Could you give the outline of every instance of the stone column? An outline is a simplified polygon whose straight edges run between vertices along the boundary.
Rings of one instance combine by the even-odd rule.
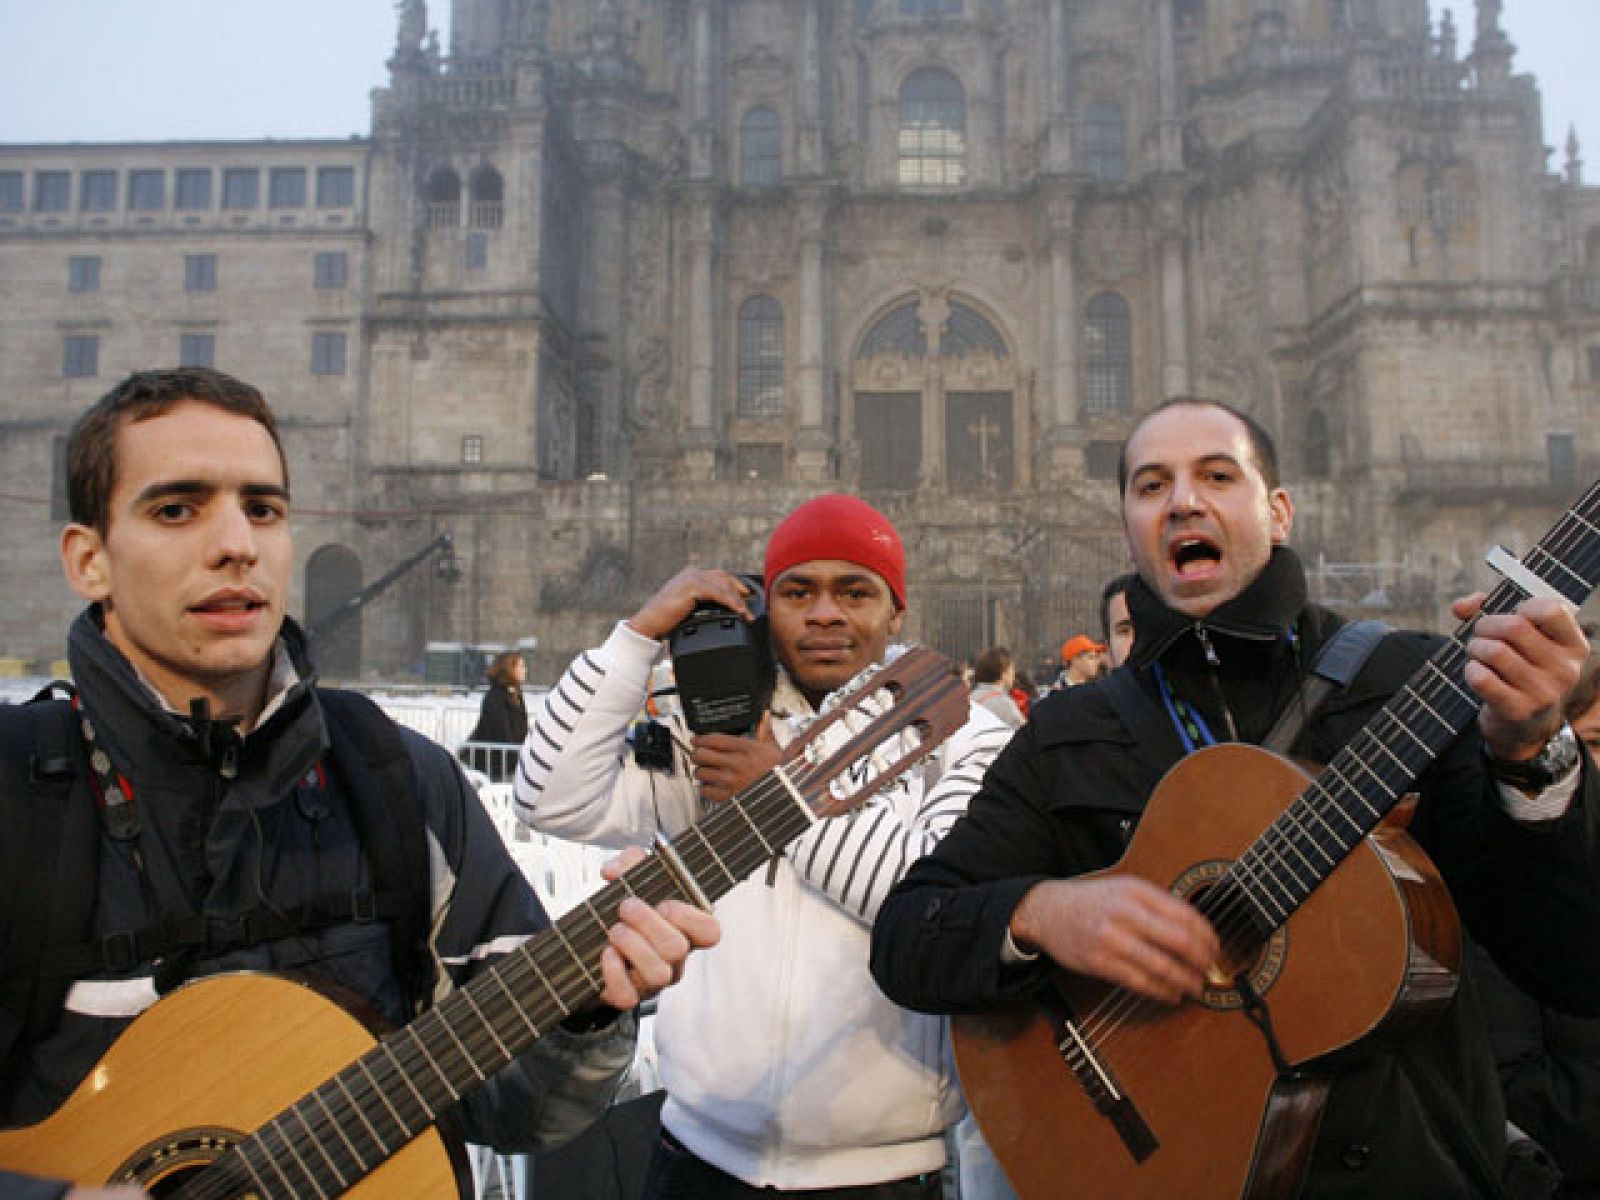
[[[1069,85],[1066,0],[1050,0],[1048,14],[1048,32],[1049,42],[1047,58],[1049,110],[1047,143],[1045,153],[1045,170],[1047,174],[1063,174],[1070,168],[1072,159],[1071,138],[1072,125],[1070,117],[1071,91]]]
[[[593,257],[592,286],[586,289],[581,323],[587,352],[579,358],[585,386],[579,392],[594,405],[597,462],[587,467],[611,473],[617,469],[617,447],[623,404],[621,366],[627,347],[627,275],[630,250],[626,198],[622,180],[613,172],[598,178],[588,192]]]
[[[1157,12],[1158,91],[1157,156],[1158,169],[1164,172],[1182,170],[1182,127],[1179,109],[1173,0],[1159,0]]]
[[[1078,384],[1077,368],[1079,329],[1074,257],[1073,211],[1075,196],[1063,188],[1048,198],[1046,210],[1049,276],[1047,325],[1051,354],[1049,380],[1052,401],[1044,407],[1046,427],[1044,431],[1053,468],[1077,466]]]
[[[796,154],[795,173],[803,177],[817,177],[823,172],[822,92],[823,88],[820,0],[805,0],[797,82]]]
[[[712,479],[715,475],[716,426],[715,422],[716,306],[715,302],[716,218],[713,196],[703,191],[690,197],[688,216],[689,271],[688,322],[688,375],[685,399],[683,444],[685,472],[690,479]]]
[[[709,179],[714,172],[715,132],[714,86],[716,68],[713,23],[712,0],[694,0],[690,18],[691,58],[689,109],[690,115],[688,176],[693,179]]]
[[[1182,236],[1164,232],[1161,241],[1162,380],[1164,399],[1187,394],[1191,391],[1187,343],[1187,289],[1184,240]]]
[[[796,365],[794,375],[797,422],[794,462],[796,478],[816,482],[830,477],[834,444],[826,425],[826,390],[828,374],[826,363],[824,308],[826,303],[825,246],[827,219],[827,197],[819,192],[801,197],[797,217],[797,229],[800,245],[800,283],[797,314]]]

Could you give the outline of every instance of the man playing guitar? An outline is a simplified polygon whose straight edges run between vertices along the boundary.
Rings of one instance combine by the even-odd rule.
[[[1156,715],[1149,727],[1129,728],[1110,679],[1050,696],[997,760],[963,820],[904,879],[884,904],[874,931],[873,973],[890,997],[920,1011],[985,1014],[1047,994],[1067,997],[1043,1041],[1048,1093],[1093,1095],[1063,1129],[1037,1110],[1016,1120],[1030,1129],[993,1129],[962,1057],[963,1082],[990,1140],[1025,1196],[1213,1194],[1200,1186],[1141,1184],[1192,1128],[1204,1129],[1241,1057],[1216,1071],[1216,1095],[1195,1095],[1165,1127],[1152,1117],[1158,1101],[1128,1084],[1139,1058],[1139,1023],[1214,1007],[1276,1082],[1317,1077],[1292,1058],[1287,1015],[1270,987],[1307,950],[1295,927],[1262,918],[1259,976],[1205,910],[1205,883],[1187,899],[1173,881],[1107,870],[1124,852],[1167,769],[1215,754],[1264,754],[1214,743],[1262,743],[1285,710],[1303,703],[1302,681],[1344,620],[1307,600],[1305,573],[1287,545],[1294,513],[1267,434],[1245,415],[1217,403],[1179,399],[1148,413],[1125,443],[1119,480],[1125,533],[1138,576],[1128,595],[1136,642],[1121,675]],[[1420,798],[1410,831],[1438,867],[1468,930],[1525,987],[1573,1012],[1600,1010],[1600,881],[1595,855],[1600,806],[1594,772],[1562,726],[1561,701],[1576,680],[1587,648],[1570,602],[1535,597],[1479,617],[1462,652],[1464,684],[1444,680],[1471,711],[1416,782]],[[1498,1196],[1505,1119],[1470,977],[1451,1002],[1441,963],[1421,954],[1435,984],[1431,1015],[1401,1038],[1368,1040],[1332,1076],[1319,1131],[1309,1119],[1303,1157],[1281,1177],[1308,1196]],[[1352,680],[1310,713],[1293,753],[1328,763],[1441,642],[1424,634],[1388,633]],[[1199,799],[1162,808],[1175,841],[1202,825],[1201,798],[1224,812],[1238,805],[1237,778],[1223,776]],[[1026,1136],[1053,1141],[1053,1180],[1024,1189]],[[1319,827],[1290,844],[1271,865],[1304,866],[1334,834]],[[1211,1037],[1198,1037],[1151,1066],[1156,1080],[1181,1075]],[[1258,1182],[1288,1151],[1277,1141],[1243,1157]],[[1105,1127],[1101,1161],[1075,1156],[1070,1138]],[[1577,523],[1590,587],[1596,568],[1593,518]],[[1088,980],[1116,997],[1099,1008],[1076,1004],[1075,987]],[[1100,1048],[1125,1033],[1129,1050],[1121,1061]],[[1457,601],[1457,618],[1474,618],[1484,597]],[[1365,962],[1343,968],[1344,981],[1359,983]],[[1405,886],[1433,869],[1397,871]],[[1329,906],[1326,885],[1304,907]]]

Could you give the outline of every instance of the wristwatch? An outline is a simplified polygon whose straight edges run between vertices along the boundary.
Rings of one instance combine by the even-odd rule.
[[[1580,751],[1576,736],[1570,726],[1565,722],[1540,752],[1530,759],[1518,761],[1498,758],[1490,753],[1486,743],[1482,744],[1486,772],[1495,780],[1532,793],[1540,792],[1568,778],[1580,762]]]

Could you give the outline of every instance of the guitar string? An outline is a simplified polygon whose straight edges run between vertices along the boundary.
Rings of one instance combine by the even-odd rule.
[[[1119,990],[1113,992],[1099,1008],[1089,1015],[1096,1019],[1101,1029],[1090,1028],[1085,1035],[1091,1037],[1098,1036],[1109,1042],[1109,1034],[1102,1033],[1108,1022],[1120,1019],[1124,1021],[1132,1015],[1137,1005],[1135,1001],[1143,998]],[[1404,728],[1406,724],[1395,719],[1407,715],[1408,708],[1410,716],[1414,719],[1421,711],[1425,711],[1437,721],[1438,715],[1425,699],[1415,693],[1408,684],[1399,697],[1399,703],[1392,707],[1388,707],[1374,719],[1373,725],[1381,718],[1386,717],[1399,727]],[[1239,932],[1239,926],[1237,920],[1241,915],[1241,911],[1237,904],[1225,906],[1217,911],[1219,919],[1215,923],[1219,925],[1219,931],[1225,935],[1229,932]],[[1547,552],[1546,542],[1559,549],[1561,543],[1569,541],[1559,524],[1557,530],[1534,552],[1554,560],[1554,556]],[[1490,601],[1485,604],[1484,612],[1502,611],[1512,607],[1521,594],[1517,589],[1508,597],[1498,597],[1503,607],[1497,607],[1495,602],[1497,597],[1491,596]],[[1282,840],[1293,836],[1291,832],[1285,833],[1275,822],[1259,841],[1268,843],[1268,848],[1272,849],[1271,843],[1275,840]],[[1464,648],[1460,642],[1454,641],[1444,648],[1435,660],[1430,660],[1429,666],[1435,666],[1438,658],[1458,654],[1464,661],[1465,655]],[[1311,811],[1315,811],[1314,805],[1318,796],[1325,800],[1331,800],[1331,796],[1322,788],[1314,785],[1303,799],[1308,798],[1312,805]],[[1600,559],[1600,554],[1591,553],[1575,556],[1568,552],[1563,557],[1568,560],[1578,556],[1590,565],[1582,570],[1592,569],[1596,559]],[[1447,673],[1435,670],[1438,675],[1460,696],[1465,697]],[[1476,705],[1475,701],[1469,703],[1469,711],[1461,717],[1461,729],[1470,720]],[[1578,513],[1572,513],[1575,523],[1581,524],[1594,532],[1594,526],[1585,521]],[[1286,822],[1292,829],[1299,819],[1293,815],[1295,807],[1291,807],[1285,815],[1290,819]],[[1569,570],[1568,573],[1587,587],[1592,587],[1588,582],[1588,577]],[[1413,778],[1422,768],[1414,768],[1409,764],[1402,764],[1407,775]],[[1127,1003],[1112,1008],[1112,1002],[1116,1001],[1120,994],[1131,998]],[[1248,898],[1248,888],[1241,888],[1239,904]],[[1398,799],[1398,793],[1404,790],[1405,783],[1392,788]],[[1381,745],[1381,740],[1370,734],[1376,742]],[[1583,536],[1575,530],[1574,534],[1577,538]],[[1567,570],[1566,563],[1562,562],[1563,570]],[[1361,732],[1369,733],[1370,726]],[[1248,923],[1248,915],[1244,914],[1244,920]],[[1470,632],[1470,624],[1464,629]],[[1510,585],[1501,585],[1508,590]],[[1340,760],[1336,756],[1335,765]]]
[[[562,966],[548,970],[538,970],[535,961],[536,948],[528,947],[528,953],[510,962],[497,963],[496,968],[503,968],[502,975],[520,975],[525,977],[522,981],[537,1000],[547,1001],[541,1006],[551,1010],[543,1015],[547,1023],[554,1023],[559,1017],[554,1002],[533,986],[536,982],[552,994],[578,990],[580,983],[586,983],[590,978],[577,959],[592,949],[596,954],[606,941],[604,927],[594,930],[584,928],[592,937],[570,939],[564,943],[548,942],[541,948],[549,950],[562,943],[567,946],[568,954],[557,954],[556,960]],[[305,1121],[304,1106],[315,1103],[318,1110],[327,1106],[320,1102],[323,1090],[343,1077],[343,1072],[258,1132],[263,1143],[269,1133],[275,1133],[290,1149],[293,1160],[290,1165],[298,1165],[308,1184],[320,1195],[328,1194],[322,1186],[336,1187],[335,1194],[343,1190],[343,1184],[327,1177],[327,1171],[322,1169],[311,1170],[294,1152],[288,1138],[278,1127],[281,1119],[293,1116]],[[441,1015],[438,1007],[392,1039],[388,1049],[400,1048],[400,1066],[415,1079],[424,1065],[420,1050],[421,1042],[414,1037],[420,1032],[419,1026],[430,1016],[437,1020]],[[754,789],[741,799],[741,806],[751,808],[776,807],[781,816],[786,808],[793,812],[793,801],[781,784],[771,783]],[[323,1144],[337,1128],[331,1118],[306,1121],[310,1137],[316,1141],[320,1152],[326,1153],[330,1148]],[[651,858],[637,865],[626,877],[635,879],[640,872],[670,882],[670,877],[657,859]],[[809,786],[821,772],[807,768],[796,772],[797,785]],[[194,1190],[182,1193],[197,1197],[212,1195],[221,1196],[225,1192],[197,1186]],[[502,1018],[510,1015],[512,1009],[509,1001],[495,1007]],[[401,1127],[398,1131],[402,1145],[415,1134]],[[749,869],[754,870],[765,857],[764,851],[749,862]],[[711,873],[708,860],[696,876],[703,878]],[[478,1038],[476,1047],[481,1053],[487,1046],[487,1039]],[[585,915],[576,909],[561,918],[569,923],[574,914]],[[617,888],[616,883],[596,895],[596,899]],[[450,1000],[454,1000],[469,989],[463,988],[451,994]],[[598,988],[584,987],[583,992],[598,996]],[[689,856],[706,859],[705,853],[691,850]],[[520,991],[516,980],[510,980],[513,991]],[[281,1156],[268,1153],[268,1158],[275,1161],[281,1160]],[[330,1164],[336,1177],[340,1174],[336,1165]],[[388,1150],[388,1155],[397,1152],[398,1147]],[[292,1191],[299,1191],[290,1184]],[[537,980],[532,977],[536,970]]]
[[[1117,989],[1110,993],[1091,1017],[1097,1018],[1100,1029],[1092,1030],[1084,1035],[1091,1038],[1098,1037],[1107,1044],[1111,1039],[1110,1033],[1100,1032],[1109,1026],[1112,1034],[1118,1026],[1110,1023],[1116,1021],[1125,1024],[1128,1019],[1132,1017],[1143,999],[1135,994]],[[1386,708],[1386,713],[1379,715],[1389,715],[1389,720],[1394,721],[1396,716],[1404,716],[1409,706],[1413,718],[1419,709],[1424,708],[1426,702],[1413,694],[1400,696],[1398,705],[1391,709]],[[1562,543],[1572,544],[1559,524],[1556,529],[1534,553],[1559,562],[1548,550],[1561,548]],[[1484,612],[1499,611],[1510,608],[1521,595],[1520,591],[1516,591],[1508,598],[1493,595],[1485,605]],[[1576,556],[1567,552],[1561,557],[1568,560],[1580,558],[1590,565],[1579,569],[1586,571],[1592,570],[1600,554],[1588,553]],[[1225,918],[1239,916],[1239,910],[1236,905],[1220,910],[1224,919],[1220,922],[1224,927],[1224,932],[1233,923]],[[1594,526],[1588,522],[1579,514],[1575,512],[1570,514],[1575,524],[1581,524],[1592,532],[1596,532]],[[1441,655],[1447,652],[1453,654],[1459,651],[1464,659],[1464,648],[1458,643],[1452,643],[1441,651]],[[1581,575],[1569,570],[1570,574],[1587,588],[1592,587],[1588,582],[1588,574]],[[1469,710],[1462,718],[1462,729],[1471,719],[1471,709],[1476,707],[1474,702],[1469,705]],[[1464,695],[1447,676],[1440,672],[1441,676],[1458,695]],[[1414,775],[1420,768],[1414,769],[1405,763],[1406,773]],[[1582,538],[1582,533],[1574,530],[1574,537]],[[1271,829],[1268,834],[1263,836],[1263,840],[1270,840]],[[1123,1003],[1117,1004],[1119,997],[1127,997]],[[1432,709],[1428,706],[1427,711],[1436,717]],[[1505,607],[1496,607],[1497,600]],[[1562,569],[1567,570],[1566,563],[1562,562]],[[1329,798],[1326,793],[1322,793],[1325,799]],[[1280,831],[1278,837],[1286,836]],[[1405,691],[1410,692],[1409,685]],[[1533,553],[1528,558],[1533,559]]]
[[[1580,584],[1585,593],[1593,589],[1592,577],[1600,571],[1600,531],[1578,511],[1600,496],[1600,485],[1596,485],[1552,530],[1526,558],[1531,569],[1536,556],[1553,564]],[[1278,842],[1292,842],[1294,829],[1306,832],[1294,810],[1304,801],[1307,810],[1326,828],[1332,829],[1322,817],[1336,811],[1348,818],[1348,812],[1337,807],[1337,801],[1323,785],[1321,775],[1293,805],[1259,837],[1241,858],[1266,852],[1284,861]],[[1092,1044],[1109,1045],[1115,1034],[1146,1006],[1154,1006],[1155,1002],[1121,988],[1114,988],[1082,1022],[1082,1034]],[[1384,749],[1372,727],[1384,719],[1408,733],[1410,725],[1425,711],[1436,723],[1441,723],[1439,714],[1412,686],[1415,675],[1357,736],[1365,735]],[[1418,677],[1431,668],[1456,695],[1467,702],[1468,711],[1446,741],[1453,740],[1471,719],[1479,703],[1455,685],[1456,670],[1443,671],[1441,660],[1458,657],[1465,662],[1465,642],[1476,622],[1476,618],[1463,625],[1454,637],[1417,672]],[[1213,921],[1222,935],[1248,933],[1253,922],[1241,905],[1255,900],[1243,883],[1222,901]],[[1423,744],[1427,756],[1419,767],[1396,759],[1405,777],[1404,783],[1391,787],[1381,775],[1369,768],[1369,772],[1396,800],[1439,751]],[[1483,614],[1508,611],[1522,598],[1521,590],[1504,581],[1491,592],[1482,609]],[[1357,757],[1347,746],[1330,764],[1330,770],[1346,757]],[[1319,812],[1316,806],[1319,800],[1333,806]],[[1253,861],[1244,867],[1247,874],[1257,869]],[[1564,595],[1573,590],[1553,584]],[[1350,791],[1360,792],[1337,775]],[[1305,856],[1295,849],[1295,854],[1310,865]],[[1214,890],[1201,897],[1202,901],[1215,895]],[[1303,897],[1291,906],[1290,912],[1303,901]],[[1347,848],[1339,857],[1338,862],[1350,852]],[[1348,843],[1351,848],[1359,842],[1358,838]],[[1289,829],[1280,828],[1281,820]],[[1290,913],[1284,913],[1282,917],[1285,921]]]
[[[504,1044],[495,1032],[496,1021],[508,1022],[512,1013],[531,1028],[535,1023],[513,994],[523,991],[509,975],[527,975],[525,968],[532,967],[549,998],[562,1008],[559,995],[570,990],[577,993],[580,980],[584,983],[585,1003],[601,993],[594,974],[587,969],[586,960],[594,960],[607,941],[606,924],[592,906],[613,893],[634,892],[629,880],[649,875],[667,883],[669,891],[682,892],[658,858],[654,857],[642,861],[618,880],[543,931],[556,933],[567,954],[556,956],[560,965],[547,972],[539,968],[537,954],[554,948],[556,942],[538,933],[508,958],[510,962],[497,962],[491,971],[452,993],[445,1001],[391,1039],[386,1039],[384,1050],[401,1072],[414,1078],[423,1055],[446,1088],[450,1084],[431,1056],[427,1056],[419,1028],[428,1017],[451,1033],[462,1062],[482,1078],[485,1064],[509,1061]],[[320,1168],[312,1171],[296,1153],[294,1157],[320,1195],[322,1181],[335,1184],[339,1193],[347,1186],[339,1163],[334,1161],[337,1145],[327,1140],[330,1128],[349,1151],[349,1164],[353,1178],[363,1178],[371,1169],[346,1134],[337,1111],[350,1107],[360,1116],[359,1083],[353,1067],[338,1074],[263,1127],[255,1139],[265,1151],[265,1134],[272,1130],[293,1149],[278,1123],[292,1117],[301,1123],[335,1177],[328,1181]],[[701,844],[703,854],[690,847],[675,847],[688,860],[701,859],[700,871],[690,870],[697,880],[704,878],[711,864],[703,860],[707,854],[727,881],[720,892],[729,890],[768,857],[769,845],[761,838],[757,823],[750,819],[758,809],[776,807],[780,817],[789,809],[798,817],[790,791],[780,781],[764,778],[713,817],[727,814],[730,820],[742,821],[756,837],[742,843],[747,849],[759,843],[760,849],[737,875],[731,872],[707,840],[703,826],[710,825],[710,818],[684,831]],[[804,793],[820,781],[832,785],[844,768],[872,755],[891,739],[906,733],[919,712],[901,711],[899,727],[830,769],[827,761],[813,765],[806,757],[812,747],[802,747],[802,756],[791,765],[791,783]],[[860,711],[868,699],[886,692],[883,687],[865,689],[845,706],[845,711]],[[905,710],[921,697],[911,694],[919,689],[911,685],[897,702],[889,692],[891,708]],[[594,923],[592,927],[580,921],[576,937],[568,939],[563,927],[575,913],[588,916]],[[220,1181],[220,1173],[208,1173],[182,1194],[198,1198],[211,1193],[203,1183],[208,1176]],[[401,1146],[413,1137],[385,1097],[384,1104],[395,1117]],[[369,1099],[377,1086],[366,1064],[372,1053],[359,1058],[360,1072],[370,1081],[367,1090]],[[373,1131],[379,1162],[396,1153]],[[453,1025],[452,1010],[459,1010],[462,1016],[470,1008],[476,1020]],[[924,683],[937,693],[940,680],[937,673],[924,672]],[[479,982],[498,984],[499,992],[482,987],[484,1005],[476,1004]],[[537,1001],[541,996],[532,978],[523,979]],[[432,1113],[434,1108],[420,1100],[422,1114]],[[409,1049],[410,1066],[403,1062]],[[614,912],[615,905],[606,904],[607,911]],[[346,1086],[346,1075],[355,1086]],[[875,724],[885,713],[871,719]],[[785,845],[795,834],[783,838]],[[392,1055],[397,1046],[401,1054]]]

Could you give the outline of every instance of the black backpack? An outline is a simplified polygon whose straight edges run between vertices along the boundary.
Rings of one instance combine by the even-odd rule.
[[[433,963],[427,944],[430,916],[429,859],[414,766],[396,725],[367,696],[330,689],[317,689],[333,750],[328,761],[338,775],[370,867],[372,890],[319,896],[286,912],[264,913],[220,948],[202,918],[173,921],[91,938],[101,820],[71,702],[54,694],[67,686],[53,683],[25,704],[0,706],[0,1081],[14,1069],[16,1055],[52,1031],[72,982],[104,969],[122,969],[197,942],[215,952],[346,921],[382,919],[391,922],[393,963],[412,1010],[420,1008],[432,987]]]

